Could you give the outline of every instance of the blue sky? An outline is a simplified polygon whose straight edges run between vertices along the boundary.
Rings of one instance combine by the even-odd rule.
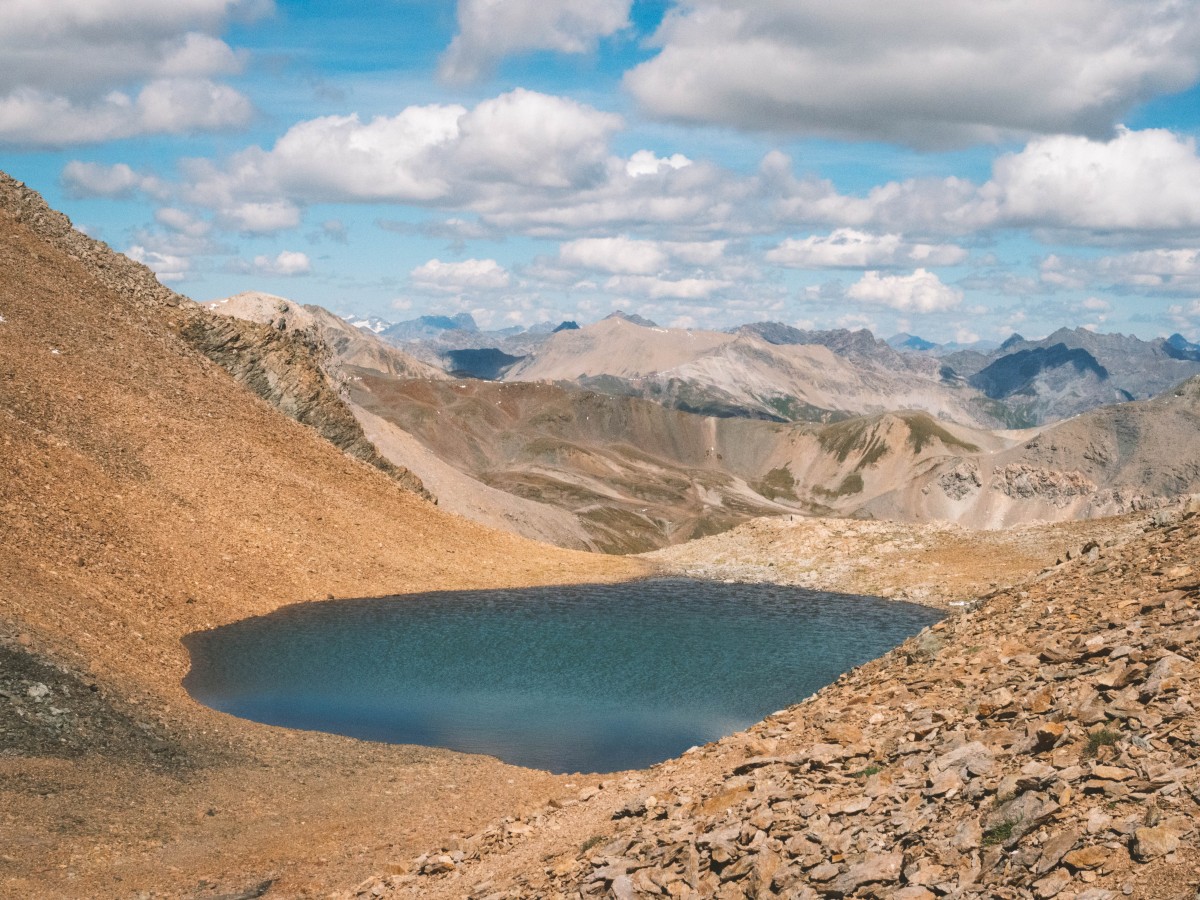
[[[902,330],[943,341],[1043,335],[1063,325],[1200,339],[1200,0],[995,0],[974,4],[945,0],[810,2],[806,0],[397,0],[374,4],[256,0],[47,0],[38,4],[0,0],[0,167],[37,189],[87,231],[146,263],[176,289],[202,302],[244,290],[263,290],[334,309],[397,320],[425,313],[471,312],[487,326],[596,319],[618,308],[685,327],[719,327],[766,319],[807,327],[868,327],[883,337]]]

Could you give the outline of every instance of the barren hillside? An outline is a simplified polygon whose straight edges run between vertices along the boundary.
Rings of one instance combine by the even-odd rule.
[[[647,397],[683,410],[727,416],[749,416],[786,421],[829,421],[849,416],[912,408],[970,425],[994,424],[994,420],[978,411],[976,392],[943,382],[937,368],[920,359],[910,364],[888,347],[886,357],[840,354],[821,344],[773,344],[751,331],[734,334],[648,327],[617,316],[580,329],[556,333],[503,374],[506,381],[571,382],[613,393],[626,393]]]
[[[560,551],[451,517],[260,400],[181,336],[206,313],[159,285],[147,269],[78,234],[34,194],[5,176],[0,181],[0,639],[4,660],[0,704],[0,895],[26,897],[120,897],[153,889],[169,896],[236,893],[273,878],[280,896],[298,896],[395,854],[395,848],[508,808],[545,790],[546,777],[482,759],[408,748],[389,748],[256,726],[199,708],[179,687],[188,662],[179,640],[183,634],[307,600],[448,588],[616,579],[646,571],[638,562]]]

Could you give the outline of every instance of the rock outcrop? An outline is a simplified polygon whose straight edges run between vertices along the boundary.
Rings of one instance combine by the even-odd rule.
[[[437,502],[418,477],[410,471],[385,459],[368,439],[357,419],[334,389],[330,376],[322,364],[330,350],[310,331],[293,331],[214,314],[190,307],[179,331],[190,344],[280,411],[313,429],[343,451],[387,473],[408,490],[430,501]]]

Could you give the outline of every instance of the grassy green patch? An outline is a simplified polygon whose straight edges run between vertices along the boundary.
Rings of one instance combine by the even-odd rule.
[[[880,773],[882,771],[882,767],[872,764],[858,771],[851,773],[851,777],[858,778],[867,778]]]

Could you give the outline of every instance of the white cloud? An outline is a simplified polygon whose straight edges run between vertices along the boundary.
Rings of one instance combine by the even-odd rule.
[[[1200,195],[1200,160],[1194,139],[1159,129],[1135,131],[1121,128],[1108,140],[1063,135],[1035,138],[1021,150],[996,159],[990,180],[981,185],[959,178],[922,178],[877,185],[860,197],[839,194],[829,183],[794,179],[788,159],[778,154],[766,158],[760,178],[775,187],[774,211],[779,221],[810,224],[829,222],[859,229],[917,232],[924,234],[963,234],[1000,227],[1034,228],[1047,232],[1064,232],[1068,241],[1144,242],[1147,235],[1195,236],[1200,230],[1200,205],[1192,199]]]
[[[162,207],[155,212],[155,219],[158,223],[175,232],[194,238],[202,238],[211,231],[211,223],[198,217],[187,211],[171,207]]]
[[[647,275],[615,275],[604,284],[605,290],[612,294],[641,296],[656,299],[672,298],[681,299],[705,299],[720,291],[730,287],[731,283],[725,280],[702,278],[692,278],[670,279]]]
[[[625,168],[628,175],[635,177],[651,175],[656,175],[667,170],[677,170],[692,164],[692,160],[682,154],[676,153],[668,157],[659,158],[651,150],[639,150],[630,156]]]
[[[468,178],[555,189],[577,187],[596,182],[604,174],[608,137],[623,126],[621,118],[570,99],[518,89],[481,103],[459,120],[458,138],[446,163],[451,167],[462,170]]]
[[[68,195],[75,198],[107,197],[112,198],[129,198],[142,191],[157,197],[165,196],[167,189],[165,184],[154,176],[139,173],[124,163],[109,165],[73,160],[64,166],[60,179]]]
[[[132,245],[124,253],[131,258],[148,266],[162,282],[174,282],[186,279],[191,269],[191,260],[185,256],[167,254],[152,250],[140,245]]]
[[[185,192],[190,201],[214,209],[241,230],[262,231],[292,227],[300,220],[297,205],[314,202],[400,202],[502,209],[509,207],[513,194],[554,194],[585,187],[604,179],[608,167],[607,140],[622,125],[620,118],[569,99],[519,89],[482,102],[472,109],[438,105],[409,107],[394,116],[381,116],[364,123],[356,115],[323,117],[294,124],[269,151],[255,146],[236,154],[221,167],[207,161],[192,161],[184,167],[190,183]]]
[[[321,223],[320,228],[320,234],[325,238],[336,243],[343,244],[347,244],[349,231],[345,223],[339,219],[330,219]]]
[[[150,133],[179,134],[236,127],[249,121],[254,111],[250,102],[234,88],[205,79],[160,79],[145,85],[135,96],[116,90],[92,102],[78,102],[66,97],[20,88],[0,98],[0,142],[28,147],[66,147],[124,138]]]
[[[1038,271],[1042,281],[1049,285],[1070,290],[1081,290],[1094,287],[1113,288],[1140,294],[1161,295],[1200,292],[1200,249],[1154,249],[1094,258],[1075,258],[1052,254],[1042,261]],[[1084,304],[1087,309],[1103,309],[1107,307],[1087,306],[1089,302],[1105,303],[1090,297]]]
[[[873,234],[843,227],[827,235],[815,235],[801,239],[788,239],[766,253],[767,261],[788,267],[809,269],[832,268],[873,268],[917,265],[948,266],[963,262],[968,256],[967,251],[955,245],[941,244],[909,243],[900,234]]]
[[[1196,329],[1200,322],[1200,300],[1193,300],[1188,305],[1174,304],[1167,308],[1165,318],[1177,331],[1191,331],[1191,340],[1200,340],[1200,333]]]
[[[506,56],[536,50],[550,50],[566,53],[584,53],[594,48],[598,40],[627,27],[631,0],[463,0],[459,0],[457,10],[459,30],[441,60],[440,73],[443,78],[457,82],[471,82],[487,74]]]
[[[262,255],[256,256],[253,261],[253,268],[256,273],[264,275],[273,275],[289,277],[309,274],[312,269],[311,262],[308,256],[302,252],[285,250],[273,257]]]
[[[1200,159],[1196,154],[1196,141],[1165,130],[1121,131],[1112,140],[1102,142],[1074,136],[1056,136],[1033,141],[1019,153],[1005,155],[995,163],[993,177],[981,192],[982,201],[995,201],[998,218],[1006,224],[1111,231],[1169,230],[1200,227]]]
[[[945,285],[935,274],[918,267],[911,275],[882,275],[876,271],[868,271],[846,291],[846,298],[860,302],[887,306],[894,309],[919,313],[930,313],[952,309],[960,304],[963,296],[961,290]]]
[[[559,249],[559,259],[564,265],[589,270],[621,274],[636,274],[647,275],[657,273],[668,266],[668,254],[654,241],[636,240],[622,236],[610,238],[592,238],[582,239],[563,244]]]
[[[1017,0],[979,5],[950,0],[845,0],[839,3],[797,3],[792,0],[683,0],[666,17],[656,37],[660,53],[627,73],[625,83],[645,110],[666,118],[744,128],[898,141],[925,146],[996,140],[1006,136],[1065,132],[1101,136],[1132,106],[1150,97],[1187,88],[1200,74],[1200,16],[1195,0],[1055,0]]]
[[[661,274],[673,265],[711,266],[720,261],[726,245],[726,241],[679,242],[633,239],[626,236],[608,238],[584,238],[562,244],[559,250],[559,262],[568,267],[615,274],[640,275]]]
[[[296,227],[301,222],[301,210],[288,200],[236,203],[220,211],[219,217],[223,227],[247,234],[267,234]]]
[[[182,133],[243,125],[252,115],[251,103],[234,88],[213,79],[240,71],[243,60],[217,35],[233,16],[259,15],[270,10],[270,3],[229,0],[186,0],[165,4],[142,0],[127,2],[72,0],[38,3],[7,0],[0,7],[0,57],[6,62],[0,69],[0,142],[21,146],[46,147],[69,146],[152,133]]]
[[[469,259],[458,262],[444,262],[435,258],[413,269],[410,276],[414,284],[425,288],[455,293],[466,290],[499,290],[508,287],[511,282],[510,273],[494,259]]]

